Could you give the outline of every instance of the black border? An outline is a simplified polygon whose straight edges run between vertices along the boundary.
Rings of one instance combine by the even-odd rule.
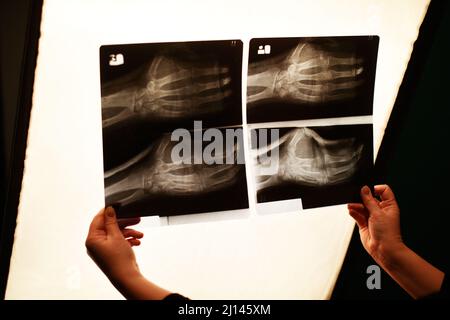
[[[443,300],[432,300],[415,302],[411,301],[387,301],[382,302],[360,301],[356,305],[354,302],[344,301],[276,300],[192,300],[186,301],[182,300],[150,301],[115,301],[94,300],[90,301],[68,300],[59,300],[57,301],[0,301],[0,306],[6,315],[8,310],[17,317],[23,316],[28,317],[31,309],[33,314],[52,319],[69,314],[76,318],[85,318],[88,311],[90,318],[115,318],[125,319],[130,318],[130,310],[133,314],[148,315],[148,319],[181,319],[185,320],[212,319],[291,319],[298,319],[307,318],[311,314],[320,319],[322,315],[334,318],[341,314],[347,319],[359,318],[370,319],[385,319],[387,314],[392,314],[392,309],[398,309],[403,318],[430,318],[430,314],[448,314],[448,304]],[[270,314],[243,314],[238,312],[231,315],[223,314],[225,308],[239,311],[243,307],[249,306],[251,311],[255,305],[264,306],[270,305]],[[177,312],[186,306],[191,307],[212,307],[214,311],[208,319],[205,315],[182,315]]]
[[[4,299],[5,295],[14,238],[19,201],[22,182],[30,116],[32,104],[33,89],[39,42],[43,0],[35,0],[30,3],[29,10],[27,14],[27,22],[21,69],[17,106],[14,123],[13,141],[11,153],[11,173],[6,192],[5,206],[1,215],[0,244],[0,299]]]

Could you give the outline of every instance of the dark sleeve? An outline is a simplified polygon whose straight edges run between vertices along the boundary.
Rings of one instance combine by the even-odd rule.
[[[447,273],[445,273],[443,282],[438,296],[442,299],[450,299],[450,275]]]
[[[428,300],[433,300],[450,299],[450,275],[447,273],[445,273],[443,281],[441,287],[440,291],[436,293],[423,298],[423,299]]]
[[[190,299],[177,293],[171,293],[162,300],[165,301],[185,301]]]

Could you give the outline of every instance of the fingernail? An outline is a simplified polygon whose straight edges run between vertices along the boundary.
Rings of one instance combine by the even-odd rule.
[[[108,207],[106,210],[106,212],[107,216],[112,217],[110,218],[114,217],[115,213],[113,207]]]
[[[362,189],[363,194],[368,195],[370,195],[370,190],[368,186],[364,186]]]

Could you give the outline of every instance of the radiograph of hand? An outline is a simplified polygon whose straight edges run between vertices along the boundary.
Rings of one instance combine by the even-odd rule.
[[[261,175],[257,176],[257,189],[259,190],[285,183],[290,183],[308,186],[324,186],[335,185],[351,179],[358,167],[358,163],[361,157],[363,148],[362,143],[358,143],[355,138],[351,138],[332,140],[325,139],[313,130],[309,128],[294,128],[278,140],[263,148],[258,149],[255,155],[257,166],[261,166],[266,165],[258,159],[263,155],[272,150],[278,148],[279,159],[278,162],[278,170],[272,175]]]
[[[353,98],[356,94],[358,89],[364,81],[361,76],[364,71],[363,59],[352,53],[340,52],[336,44],[326,46],[306,41],[302,41],[286,55],[278,56],[268,60],[251,63],[249,67],[247,94],[247,101],[250,107],[265,101],[283,101],[293,103],[303,103],[314,104],[340,101]]]
[[[143,194],[152,195],[185,196],[191,196],[202,195],[224,189],[233,185],[239,178],[239,174],[241,166],[234,164],[192,164],[172,161],[171,155],[172,149],[175,143],[170,140],[170,135],[165,135],[155,144],[155,148],[151,151],[147,150],[143,152],[143,155],[132,160],[127,164],[122,165],[119,172],[109,173],[105,173],[106,177],[122,176],[122,179],[114,179],[113,183],[107,183],[105,190],[107,199],[113,199],[113,202],[119,202],[133,199],[135,192],[139,191]],[[226,154],[217,154],[216,157],[223,157],[223,163],[226,159]],[[238,144],[233,151],[236,157]]]
[[[191,117],[214,113],[222,111],[224,105],[222,101],[233,93],[230,87],[231,79],[229,67],[221,65],[216,61],[188,62],[182,62],[166,56],[156,56],[145,68],[144,72],[135,72],[106,84],[102,91],[103,125],[109,125],[118,122],[131,115],[159,120]]]

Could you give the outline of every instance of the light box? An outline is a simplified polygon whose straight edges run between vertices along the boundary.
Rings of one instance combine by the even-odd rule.
[[[104,205],[104,184],[100,71],[99,51],[101,46],[117,44],[205,41],[239,39],[242,43],[243,75],[248,74],[247,65],[250,39],[378,35],[379,43],[372,116],[369,121],[373,124],[373,153],[375,157],[429,1],[352,0],[346,1],[321,0],[311,1],[205,1],[66,1],[46,0],[44,4],[22,188],[6,295],[6,299],[112,299],[121,297],[87,255],[84,242],[91,219]],[[137,260],[144,275],[159,285],[195,299],[328,299],[331,294],[345,256],[354,225],[344,205],[322,207],[294,212],[285,206],[276,214],[257,214],[255,186],[249,186],[249,208],[243,212],[221,213],[207,220],[194,215],[171,217],[169,223],[156,217],[144,218],[140,225],[145,237],[141,246],[136,249]],[[248,130],[247,115],[243,112],[243,127]],[[251,172],[246,170],[247,181],[254,181]],[[242,93],[247,90],[243,82]],[[246,103],[243,93],[242,106]]]

